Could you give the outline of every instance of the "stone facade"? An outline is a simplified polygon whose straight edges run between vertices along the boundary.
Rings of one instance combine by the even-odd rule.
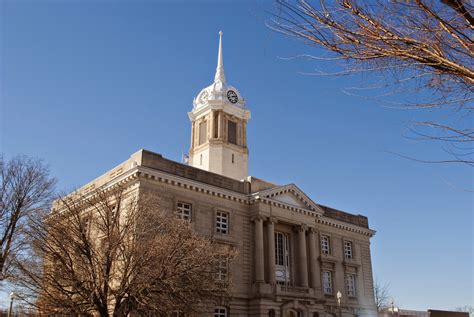
[[[227,316],[337,316],[339,312],[336,297],[337,290],[342,293],[341,316],[375,316],[370,248],[370,238],[375,232],[368,227],[367,217],[354,215],[316,204],[294,184],[280,186],[252,177],[240,181],[165,159],[161,155],[144,150],[132,154],[128,160],[82,188],[86,192],[102,186],[108,186],[118,183],[134,183],[134,187],[141,191],[151,192],[160,197],[163,210],[177,211],[178,202],[191,205],[191,222],[196,232],[217,242],[230,245],[239,252],[231,268],[229,277],[233,285],[233,298],[221,306],[227,310]],[[227,233],[217,233],[217,212],[227,214]],[[331,272],[330,290],[324,290],[323,272]],[[354,291],[351,297],[347,277],[353,275]],[[327,243],[322,252],[322,237],[328,237]],[[350,253],[348,248],[344,243],[350,243]],[[281,256],[285,263],[281,265]],[[281,250],[276,251],[275,245]]]
[[[209,311],[208,316],[220,317],[233,316],[292,316],[296,317],[361,316],[377,316],[374,301],[370,246],[370,238],[376,233],[369,228],[367,217],[355,215],[317,204],[294,184],[278,185],[248,175],[248,156],[246,127],[250,114],[239,91],[225,82],[222,54],[222,33],[220,33],[218,63],[214,83],[200,92],[195,100],[193,110],[188,114],[192,124],[189,164],[181,164],[164,158],[159,154],[143,150],[134,153],[128,160],[82,188],[85,192],[119,183],[132,183],[141,191],[151,192],[159,197],[163,208],[172,212],[185,212],[195,231],[219,243],[226,244],[236,249],[238,254],[229,271],[228,277],[233,286],[232,298]],[[339,307],[336,295],[339,291],[342,295]]]

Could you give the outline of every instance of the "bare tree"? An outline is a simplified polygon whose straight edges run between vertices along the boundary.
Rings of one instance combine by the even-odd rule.
[[[470,314],[469,315],[470,317],[474,317],[474,306],[470,305],[464,305],[466,306],[458,307],[457,306],[456,311],[462,312],[466,312]]]
[[[374,282],[374,297],[376,306],[378,311],[380,312],[384,309],[390,306],[390,296],[389,285],[386,283],[382,283],[376,278]]]
[[[158,200],[152,196],[118,186],[112,189],[101,189],[90,195],[73,194],[60,199],[56,204],[52,214],[43,221],[37,223],[31,231],[31,235],[35,252],[29,262],[21,267],[21,278],[18,284],[22,299],[39,308],[43,314],[97,314],[101,316],[127,316],[131,313],[161,315],[175,311],[185,313],[195,312],[204,308],[206,304],[224,298],[228,294],[230,282],[225,279],[234,251],[213,243],[209,240],[194,233],[189,223],[178,219],[172,213],[161,210]]]
[[[373,98],[375,88],[382,90],[376,93],[392,105],[412,109],[428,110],[423,113],[423,119],[415,121],[410,127],[410,137],[442,142],[444,148],[450,155],[450,159],[434,160],[427,160],[427,162],[459,162],[474,165],[472,116],[474,88],[474,22],[472,2],[464,0],[406,0],[383,1],[341,0],[328,3],[323,0],[316,3],[306,0],[276,0],[277,11],[270,25],[273,29],[323,49],[323,55],[303,55],[307,58],[331,61],[330,66],[342,66],[342,70],[319,71],[318,74],[343,75],[357,73],[366,73],[365,80],[372,78],[377,85],[364,87],[370,91]],[[436,120],[431,117],[434,109],[438,115]],[[351,90],[360,92],[362,87]],[[399,98],[406,98],[401,103]]]
[[[25,231],[28,229],[31,219],[40,216],[50,205],[55,183],[55,180],[49,177],[49,169],[39,160],[30,158],[23,156],[18,156],[7,160],[0,156],[0,241],[1,245],[0,260],[0,279],[2,281],[11,277],[12,267],[12,263],[19,258],[24,250],[25,245]]]

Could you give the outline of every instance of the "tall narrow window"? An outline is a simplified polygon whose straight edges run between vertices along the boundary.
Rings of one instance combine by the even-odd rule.
[[[290,261],[289,239],[287,234],[280,232],[275,232],[275,249],[276,279],[277,283],[281,285],[288,285],[290,282]]]
[[[229,214],[226,212],[221,211],[217,211],[216,214],[216,232],[222,234],[228,234],[229,230]]]
[[[207,121],[204,121],[199,124],[199,145],[204,144],[207,140]]]
[[[214,112],[214,118],[213,116],[214,122],[214,130],[213,132],[214,136],[212,137],[217,138],[218,138],[219,130],[219,114],[216,110],[216,112]]]
[[[344,255],[346,259],[352,259],[353,257],[352,242],[350,241],[344,241]]]
[[[179,201],[177,204],[177,216],[178,218],[189,222],[191,221],[192,211],[192,205],[189,203]]]
[[[323,288],[324,294],[331,294],[333,293],[332,278],[332,272],[330,271],[323,271]]]
[[[348,273],[347,275],[346,273],[346,291],[348,296],[356,297],[356,275],[352,273]]]
[[[328,236],[322,235],[321,238],[321,253],[325,255],[329,255],[330,253],[330,238]]]
[[[231,157],[233,159],[231,160],[233,164],[234,162],[235,164],[235,158],[233,153]]]
[[[214,317],[227,317],[227,308],[221,306],[217,306],[219,307],[216,307],[214,313]]]
[[[228,121],[228,142],[233,144],[237,144],[237,126],[236,122],[230,121]]]
[[[216,280],[223,282],[227,281],[228,275],[228,262],[226,257],[225,256],[221,256],[217,258],[216,263]]]

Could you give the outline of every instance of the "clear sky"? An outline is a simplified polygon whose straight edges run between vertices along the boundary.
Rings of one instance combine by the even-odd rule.
[[[443,154],[438,146],[403,138],[406,122],[421,114],[384,107],[364,99],[344,94],[343,88],[364,82],[362,77],[340,78],[303,75],[318,67],[318,61],[285,58],[305,53],[312,54],[314,49],[272,31],[264,24],[270,17],[266,11],[274,11],[271,1],[38,1],[16,1],[0,0],[0,24],[1,152],[8,156],[22,153],[44,159],[59,182],[59,190],[67,191],[82,185],[115,166],[142,147],[178,161],[189,146],[190,126],[187,114],[197,93],[212,82],[217,61],[218,31],[224,30],[224,62],[227,80],[242,93],[252,114],[248,129],[250,155],[249,174],[281,184],[295,183],[317,202],[343,210],[368,216],[370,225],[378,232],[372,240],[373,271],[376,277],[388,283],[397,303],[407,309],[453,309],[457,306],[473,304],[473,195],[465,191],[473,188],[473,170],[463,165],[429,165],[415,162],[387,153],[392,151],[422,158],[432,158]]]

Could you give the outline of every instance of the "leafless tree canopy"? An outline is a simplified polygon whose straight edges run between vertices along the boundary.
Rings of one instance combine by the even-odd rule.
[[[388,284],[384,284],[379,281],[381,280],[375,279],[374,284],[374,297],[376,306],[378,311],[380,312],[384,309],[388,307],[389,307],[390,297],[389,287]]]
[[[28,230],[31,219],[41,215],[49,206],[53,193],[55,181],[49,177],[49,170],[41,161],[21,156],[6,160],[0,156],[0,237],[1,241],[0,264],[0,280],[4,280],[11,277],[12,263],[20,259],[25,247],[25,231]]]
[[[457,306],[456,311],[463,312],[468,312],[470,317],[474,317],[474,306],[470,305],[464,305],[466,306],[458,307]]]
[[[220,260],[228,266],[233,256],[233,250],[214,244],[208,239],[197,236],[187,222],[176,219],[172,213],[161,210],[158,200],[149,195],[131,193],[120,187],[107,190],[101,190],[90,196],[70,195],[59,200],[53,212],[45,221],[37,223],[31,233],[36,254],[21,269],[20,293],[24,300],[38,307],[43,313],[66,314],[98,314],[102,316],[127,316],[131,313],[161,315],[176,311],[186,313],[198,311],[211,302],[220,300],[228,295],[229,281],[217,278],[217,274],[222,272],[216,264]]]
[[[417,121],[411,126],[412,136],[423,139],[441,141],[452,157],[446,161],[474,164],[472,143],[474,139],[471,117],[474,88],[474,64],[473,59],[474,23],[472,2],[463,0],[377,0],[373,1],[351,0],[341,0],[328,2],[321,0],[317,3],[306,0],[293,1],[276,0],[277,6],[275,17],[269,24],[273,29],[324,49],[326,55],[314,56],[306,56],[311,58],[341,62],[344,70],[335,72],[331,70],[330,74],[349,74],[357,72],[365,72],[369,78],[379,74],[384,75],[375,79],[386,84],[375,86],[382,90],[377,93],[386,97],[389,89],[391,95],[404,95],[407,99],[398,106],[429,110],[436,110],[440,117],[446,117],[446,121],[431,120],[429,114],[425,111],[426,120]]]

